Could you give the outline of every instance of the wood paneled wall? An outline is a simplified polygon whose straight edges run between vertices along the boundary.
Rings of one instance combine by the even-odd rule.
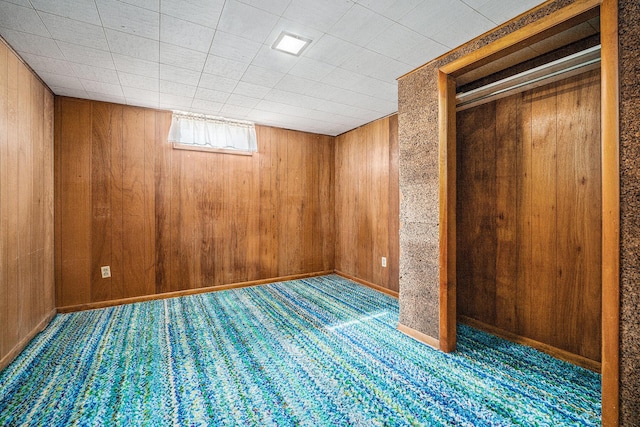
[[[54,313],[53,232],[53,95],[0,38],[0,370],[4,367],[50,319]]]
[[[330,270],[334,270],[334,137],[257,126],[258,154],[246,156],[172,149],[167,139],[171,116],[169,112],[69,98],[56,98],[56,277],[58,306],[74,306],[95,302]],[[100,266],[111,266],[111,279],[101,279]]]
[[[397,292],[399,288],[399,194],[398,173],[397,114],[371,123],[336,137],[335,159],[336,181],[336,270],[378,286]],[[381,257],[387,257],[387,268],[381,266]]]
[[[502,329],[596,361],[601,358],[601,181],[600,138],[600,71],[594,71],[458,113],[457,258],[458,313]]]

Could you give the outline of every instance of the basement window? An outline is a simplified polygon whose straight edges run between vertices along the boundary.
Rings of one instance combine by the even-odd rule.
[[[202,151],[211,151],[231,154],[250,155],[258,150],[254,123],[192,113],[174,111],[168,140],[173,144],[173,149],[180,149]]]

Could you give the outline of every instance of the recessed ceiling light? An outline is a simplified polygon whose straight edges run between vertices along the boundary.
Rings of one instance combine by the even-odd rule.
[[[272,47],[272,48],[292,55],[299,56],[304,49],[311,43],[311,40],[300,36],[285,32],[282,32],[276,40]]]

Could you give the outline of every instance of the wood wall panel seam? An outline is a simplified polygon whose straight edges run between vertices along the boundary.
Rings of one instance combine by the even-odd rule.
[[[8,364],[48,320],[54,307],[54,284],[52,267],[54,254],[50,230],[54,227],[51,205],[54,179],[51,167],[54,156],[52,124],[53,120],[52,97],[38,79],[4,43],[0,43],[0,224],[0,343],[0,369]]]
[[[99,150],[111,156],[110,170],[93,174],[108,180],[111,194],[110,206],[96,210],[110,216],[112,241],[110,250],[105,249],[105,260],[110,259],[112,270],[111,280],[98,277],[95,269],[103,263],[91,259],[90,276],[86,281],[77,280],[77,291],[63,279],[59,307],[98,302],[106,296],[111,281],[110,299],[141,296],[167,291],[183,290],[316,271],[321,267],[334,268],[333,218],[321,226],[316,225],[320,209],[333,204],[333,168],[321,176],[318,169],[325,153],[333,160],[333,138],[273,128],[257,126],[259,136],[269,135],[266,141],[259,141],[261,148],[273,153],[268,164],[262,161],[260,151],[253,156],[227,156],[218,153],[172,150],[166,141],[167,123],[166,112],[111,104],[60,98],[59,113],[63,119],[60,141],[62,162],[83,157],[82,152],[75,152],[80,134],[65,117],[73,117],[76,123],[89,123],[89,131],[96,139],[92,153],[100,161]],[[276,231],[267,257],[277,264],[277,274],[270,268],[262,269],[261,241],[266,233],[259,231],[262,225]],[[63,276],[71,274],[67,267],[82,262],[81,256],[66,250],[58,264]],[[62,208],[65,227],[76,205],[59,193],[56,201]],[[99,247],[109,248],[98,226],[92,235],[91,247],[100,252]],[[88,197],[90,205],[97,207],[109,198],[93,191]],[[78,184],[98,188],[90,176],[80,176]],[[262,206],[270,206],[269,216],[278,223],[265,222]],[[57,238],[63,242],[73,237],[64,227]],[[275,183],[267,195],[260,183],[264,180]],[[86,212],[92,228],[99,219],[91,214],[91,208]],[[67,169],[60,168],[61,181],[70,180]],[[93,286],[96,292],[86,293]]]

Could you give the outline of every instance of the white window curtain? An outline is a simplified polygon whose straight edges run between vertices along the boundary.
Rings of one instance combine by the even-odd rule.
[[[253,152],[257,151],[256,133],[254,124],[250,122],[229,120],[224,118],[181,112],[173,112],[172,122],[169,134],[169,142],[207,148],[235,150]]]

